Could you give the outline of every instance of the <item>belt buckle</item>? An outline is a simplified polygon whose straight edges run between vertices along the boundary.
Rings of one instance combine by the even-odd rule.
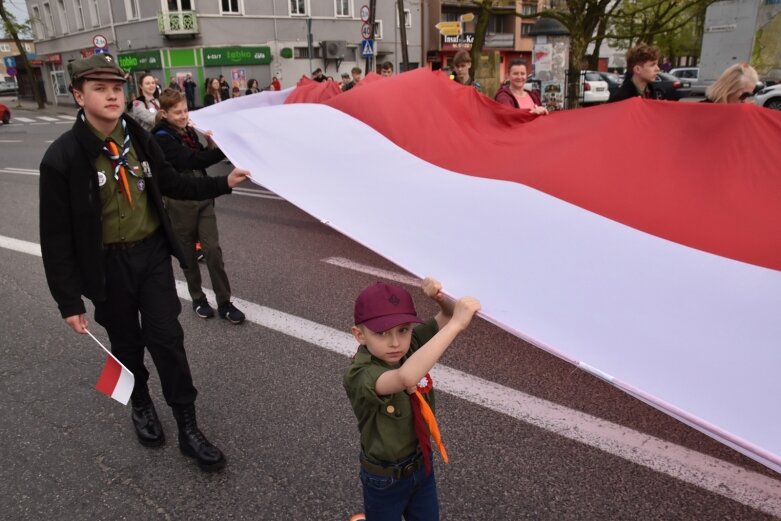
[[[413,474],[416,469],[416,462],[412,462],[404,466],[401,470],[400,474],[403,476],[408,476],[412,474]]]

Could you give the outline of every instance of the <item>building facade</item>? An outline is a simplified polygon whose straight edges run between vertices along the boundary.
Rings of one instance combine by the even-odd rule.
[[[11,74],[10,75],[7,65],[9,59],[11,59],[20,54],[20,51],[17,46],[15,41],[12,39],[1,38],[0,41],[0,81],[14,81],[15,73],[15,67],[12,66]],[[33,41],[28,39],[21,39],[20,41],[28,54],[31,58],[35,58],[35,47]]]
[[[366,62],[361,53],[362,32],[361,7],[369,0],[258,0],[26,0],[36,44],[47,100],[52,103],[73,103],[68,92],[67,62],[99,52],[110,52],[131,75],[130,90],[136,90],[135,82],[144,71],[150,71],[163,85],[182,80],[187,73],[192,74],[198,86],[197,100],[203,99],[205,79],[221,75],[243,91],[249,79],[256,79],[262,88],[269,85],[273,75],[280,79],[283,88],[293,86],[302,75],[308,75],[317,67],[338,81],[340,73],[347,72],[356,65],[364,69]],[[377,62],[390,61],[399,69],[402,54],[397,1],[377,0],[374,30],[374,58]],[[421,0],[407,0],[404,4],[409,60],[415,67],[423,61],[421,22]]]

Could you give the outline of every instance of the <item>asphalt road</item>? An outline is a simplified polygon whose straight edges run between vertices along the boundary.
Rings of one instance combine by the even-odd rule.
[[[349,358],[325,347],[351,326],[352,303],[359,290],[381,278],[356,270],[366,266],[402,275],[404,271],[249,182],[242,187],[253,192],[222,197],[217,202],[222,248],[235,297],[252,320],[240,326],[197,318],[184,298],[181,318],[194,379],[200,393],[197,403],[201,429],[228,455],[228,465],[220,474],[203,474],[178,452],[174,419],[163,402],[154,370],[150,384],[169,441],[162,449],[144,449],[135,440],[127,408],[93,390],[104,359],[94,342],[67,330],[48,291],[39,256],[8,247],[7,237],[38,244],[38,164],[47,144],[71,125],[59,115],[14,111],[14,123],[0,126],[0,309],[4,321],[0,333],[0,452],[0,518],[11,520],[64,519],[182,519],[345,520],[361,509],[361,490],[357,474],[358,432],[340,380]],[[564,362],[479,319],[446,353],[441,365],[466,373],[457,385],[473,390],[489,382],[504,386],[492,402],[459,392],[438,394],[438,415],[451,459],[450,465],[435,464],[444,520],[746,520],[779,519],[781,515],[781,478],[775,473]],[[508,412],[520,397],[535,399],[542,418],[551,411],[556,421],[528,421]],[[578,438],[588,422],[613,430],[613,437]],[[436,309],[410,286],[421,314],[432,314]],[[285,326],[275,326],[266,315],[283,312]],[[323,261],[335,257],[349,260],[348,268]],[[214,175],[225,174],[230,166],[221,163],[210,171]],[[644,447],[654,447],[643,457],[632,456]],[[104,341],[106,333],[95,324],[93,331]]]

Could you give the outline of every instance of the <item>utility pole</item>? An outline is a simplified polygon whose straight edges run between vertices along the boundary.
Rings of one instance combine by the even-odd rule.
[[[400,33],[402,56],[402,66],[400,67],[400,71],[405,71],[409,70],[409,65],[408,48],[406,30],[404,4],[404,0],[397,0],[399,25],[400,27]]]
[[[370,13],[368,23],[370,28],[371,40],[374,40],[374,26],[375,22],[376,0],[370,0],[369,9],[370,7]],[[365,63],[365,69],[364,74],[368,74],[370,72],[370,68],[372,64],[372,58],[367,56]],[[376,52],[376,42],[375,44],[375,54]],[[376,60],[376,53],[374,57]]]

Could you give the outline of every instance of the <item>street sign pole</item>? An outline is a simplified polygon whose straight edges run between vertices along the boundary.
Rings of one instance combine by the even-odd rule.
[[[371,39],[374,39],[375,9],[376,11],[376,0],[370,0],[369,9],[369,18],[368,23],[371,30]],[[364,74],[368,74],[372,65],[372,60],[376,58],[376,51],[372,57],[366,57],[365,68]]]
[[[404,6],[404,0],[397,0],[401,43],[402,59],[402,66],[398,68],[405,71],[409,70],[409,61],[407,41],[406,30]]]

